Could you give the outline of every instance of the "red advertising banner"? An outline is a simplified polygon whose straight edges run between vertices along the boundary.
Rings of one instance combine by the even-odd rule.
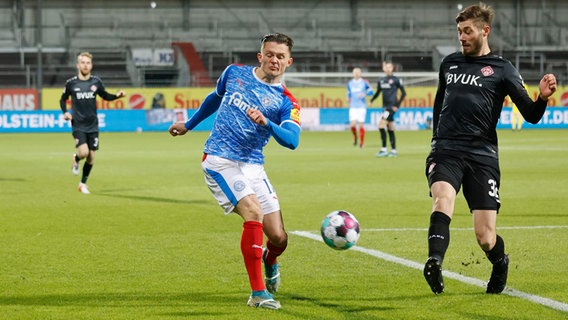
[[[33,89],[0,89],[0,111],[31,111],[39,109],[39,98],[37,90]]]

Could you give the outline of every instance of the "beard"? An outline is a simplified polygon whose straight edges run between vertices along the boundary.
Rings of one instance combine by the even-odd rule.
[[[467,44],[469,44],[469,46],[465,48],[464,48],[462,44],[462,54],[466,56],[479,56],[483,47],[483,37],[481,34],[476,38]]]

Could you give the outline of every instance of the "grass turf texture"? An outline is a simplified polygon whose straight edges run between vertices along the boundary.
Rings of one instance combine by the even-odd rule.
[[[338,252],[317,241],[291,234],[288,249],[280,259],[283,283],[276,298],[282,302],[283,310],[259,310],[246,307],[249,287],[239,247],[242,222],[236,215],[224,216],[204,184],[199,163],[206,132],[196,132],[174,139],[164,132],[142,133],[101,133],[101,147],[88,182],[92,195],[83,195],[75,190],[80,178],[71,175],[71,155],[74,149],[71,134],[2,134],[0,165],[0,319],[242,319],[246,318],[287,319],[566,319],[567,313],[508,295],[485,295],[485,289],[446,278],[446,293],[435,297],[424,280],[421,271],[351,250]],[[429,147],[430,132],[397,131],[399,158],[375,158],[380,145],[377,131],[368,131],[365,149],[353,148],[351,132],[340,132],[303,132],[299,149],[294,152],[280,147],[272,140],[266,149],[267,171],[279,195],[288,232],[301,229],[318,234],[321,221],[331,210],[344,209],[354,213],[363,227],[358,245],[422,264],[427,259],[427,230],[431,205],[423,167]],[[529,227],[525,229],[499,229],[511,259],[508,287],[568,304],[568,228],[530,229],[534,226],[564,226],[568,225],[567,184],[568,132],[564,130],[529,130],[514,132],[502,130],[500,134],[502,182],[500,192],[503,204],[498,220],[498,227]],[[475,241],[470,214],[460,192],[452,225],[451,241],[443,269],[486,281],[492,268]]]

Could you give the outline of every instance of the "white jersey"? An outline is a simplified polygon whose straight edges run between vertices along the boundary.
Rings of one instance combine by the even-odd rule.
[[[282,83],[270,84],[263,81],[255,75],[253,66],[246,66],[233,64],[227,67],[218,80],[216,88],[216,94],[223,97],[213,128],[204,148],[204,153],[242,162],[260,164],[264,164],[263,148],[268,142],[271,134],[266,128],[258,125],[248,118],[246,111],[250,108],[259,109],[265,117],[279,126],[285,122],[291,122],[300,125],[300,108],[295,99]]]

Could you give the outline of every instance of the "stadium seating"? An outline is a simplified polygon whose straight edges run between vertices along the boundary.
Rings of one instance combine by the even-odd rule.
[[[42,57],[44,70],[41,84],[45,86],[60,86],[64,78],[74,73],[74,56],[81,51],[92,51],[95,55],[95,72],[103,77],[107,86],[146,86],[146,80],[159,82],[164,74],[164,85],[181,85],[170,78],[176,76],[176,70],[167,67],[138,70],[132,66],[130,48],[170,48],[173,42],[192,42],[213,79],[229,62],[256,63],[256,49],[260,36],[265,33],[279,31],[292,35],[295,40],[293,72],[347,72],[355,65],[362,66],[368,71],[380,71],[381,60],[393,60],[398,71],[435,71],[441,57],[439,48],[458,48],[454,18],[458,10],[454,1],[442,0],[419,3],[403,0],[396,3],[380,0],[343,1],[339,0],[309,2],[294,0],[285,3],[239,0],[224,2],[200,0],[185,1],[161,0],[153,10],[145,1],[100,1],[95,3],[60,0],[43,2],[42,15]],[[513,61],[529,81],[546,71],[554,70],[559,76],[559,82],[568,79],[568,67],[563,59],[568,51],[568,4],[561,0],[543,0],[524,4],[504,3],[496,7],[498,14],[492,33],[491,44],[493,49]],[[30,3],[17,1],[0,1],[0,86],[34,86],[38,84],[35,6],[17,8]]]

